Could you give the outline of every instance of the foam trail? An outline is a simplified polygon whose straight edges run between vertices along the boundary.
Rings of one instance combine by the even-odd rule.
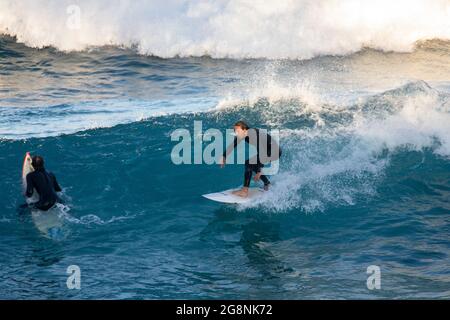
[[[140,53],[164,57],[209,55],[216,58],[228,57],[235,58],[288,58],[303,59],[326,54],[340,55],[358,51],[364,46],[390,51],[411,51],[417,41],[436,38],[450,39],[450,2],[446,0],[398,0],[394,1],[332,0],[328,1],[302,0],[251,1],[247,0],[201,0],[188,2],[179,0],[136,0],[130,1],[112,0],[44,0],[40,1],[28,0],[0,0],[0,33],[16,36],[19,41],[33,47],[53,46],[63,51],[82,50],[92,46],[114,45],[130,47],[135,46]]]

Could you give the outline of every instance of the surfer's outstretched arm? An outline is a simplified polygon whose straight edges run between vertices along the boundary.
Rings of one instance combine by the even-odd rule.
[[[273,139],[269,134],[268,136],[268,140],[270,144],[268,155],[269,156],[271,161],[273,161],[278,160],[281,156],[281,150],[279,145],[276,140],[277,139]]]
[[[230,155],[237,146],[238,144],[238,138],[236,137],[234,137],[233,143],[228,146],[227,148],[224,152],[222,156],[221,162],[221,166],[225,165],[226,159],[228,155]]]

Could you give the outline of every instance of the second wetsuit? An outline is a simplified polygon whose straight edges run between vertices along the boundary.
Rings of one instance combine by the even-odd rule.
[[[36,208],[40,210],[46,211],[53,207],[59,199],[56,193],[62,191],[54,175],[48,172],[44,169],[38,169],[33,172],[29,173],[26,177],[27,184],[26,195],[28,197],[32,197],[34,188],[39,195],[39,201],[32,205]]]

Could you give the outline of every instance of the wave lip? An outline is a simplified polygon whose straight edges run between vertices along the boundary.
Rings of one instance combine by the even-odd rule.
[[[367,47],[388,51],[411,51],[418,41],[430,39],[450,39],[450,4],[444,0],[402,0],[392,1],[384,0],[373,2],[360,0],[328,1],[298,0],[251,2],[244,0],[219,0],[187,2],[177,0],[155,1],[136,0],[132,1],[106,0],[91,1],[79,0],[75,4],[70,0],[19,1],[1,0],[0,5],[0,33],[17,37],[18,41],[37,48],[52,46],[64,51],[84,50],[90,47],[112,45],[136,48],[139,53],[167,58],[178,56],[210,56],[214,58],[231,58],[306,59],[321,55],[345,55]]]

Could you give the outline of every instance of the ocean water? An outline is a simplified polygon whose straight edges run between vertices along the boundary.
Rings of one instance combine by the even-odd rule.
[[[57,29],[65,24],[58,13],[67,11],[63,1],[48,1],[40,7],[33,1],[0,1],[0,125],[0,299],[410,299],[415,298],[450,299],[450,44],[446,1],[422,1],[398,1],[399,11],[387,2],[382,2],[390,11],[356,1],[338,2],[301,1],[251,7],[243,1],[179,2],[122,2],[108,8],[102,1],[78,2],[83,12],[96,13],[98,19],[84,23],[80,31],[64,32]],[[243,165],[176,165],[171,162],[172,131],[182,128],[193,132],[194,121],[202,121],[203,129],[215,128],[224,132],[241,118],[256,127],[280,130],[280,143],[283,150],[279,173],[271,177],[274,186],[266,196],[251,204],[235,206],[224,205],[204,199],[200,195],[239,186],[243,179]],[[63,189],[64,204],[57,211],[63,225],[62,236],[54,237],[40,233],[28,209],[22,209],[21,165],[26,151],[44,156],[48,169],[55,173]],[[77,265],[81,271],[81,290],[69,290],[66,285],[68,266]],[[367,289],[368,266],[379,266],[381,273],[381,290]],[[319,35],[330,27],[328,17],[336,18],[327,40]],[[354,19],[340,20],[341,14],[354,12]],[[237,30],[253,20],[255,29]],[[422,11],[421,20],[409,18]],[[287,27],[304,32],[289,34]],[[322,19],[314,19],[320,10]]]

